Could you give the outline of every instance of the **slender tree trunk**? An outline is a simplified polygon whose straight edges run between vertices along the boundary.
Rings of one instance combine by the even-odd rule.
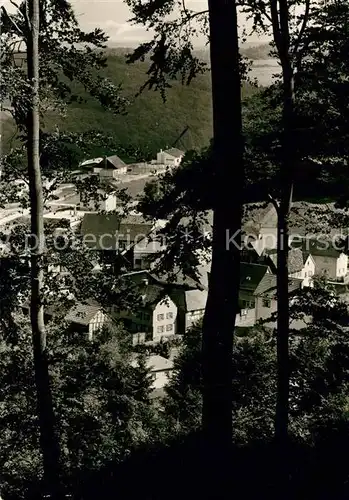
[[[212,489],[212,498],[230,497],[232,429],[232,358],[235,318],[238,308],[242,206],[243,172],[243,150],[241,108],[241,95],[236,4],[235,0],[210,0],[209,7],[211,65],[214,134],[213,149],[213,158],[216,181],[213,187],[215,194],[212,252],[212,262],[207,303],[203,325],[203,412],[202,419],[208,469],[207,480]]]
[[[289,279],[288,260],[289,231],[288,222],[292,202],[295,154],[294,134],[294,74],[291,57],[290,48],[289,19],[289,9],[288,0],[279,0],[279,9],[276,0],[271,0],[271,8],[273,24],[274,39],[277,47],[282,69],[283,86],[282,143],[281,172],[281,195],[278,210],[277,275],[278,314],[277,319],[277,396],[275,420],[275,438],[278,453],[277,462],[279,467],[278,478],[283,487],[283,497],[287,496],[289,490],[287,485],[289,474],[289,437],[288,433],[289,417],[289,380],[290,376],[289,355],[289,304],[288,283]]]
[[[55,430],[53,405],[50,387],[46,345],[46,338],[44,320],[44,312],[41,297],[43,282],[43,270],[42,263],[45,242],[44,237],[43,212],[44,204],[40,166],[39,143],[40,122],[39,117],[39,0],[27,0],[30,23],[29,36],[27,47],[28,78],[32,84],[32,99],[28,119],[28,171],[30,190],[31,224],[31,301],[30,311],[34,358],[35,377],[37,390],[39,425],[40,423],[40,441],[44,466],[44,476],[46,493],[50,494],[51,498],[59,498],[59,445]]]
[[[284,106],[283,119],[284,123],[283,152],[283,189],[282,198],[280,202],[278,218],[277,279],[278,309],[278,316],[277,327],[278,331],[277,344],[278,368],[278,391],[277,406],[275,424],[275,438],[281,443],[287,446],[288,436],[289,404],[289,315],[288,275],[289,233],[288,220],[291,208],[293,189],[293,178],[292,174],[294,167],[292,159],[293,156],[291,151],[293,134],[290,128],[293,118],[293,76],[284,75]],[[292,70],[286,73],[291,74]]]

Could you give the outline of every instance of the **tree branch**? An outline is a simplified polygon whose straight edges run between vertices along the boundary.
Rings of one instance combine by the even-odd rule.
[[[308,23],[310,12],[310,6],[311,0],[305,0],[305,10],[303,18],[303,21],[296,40],[292,54],[292,58],[296,56],[304,34]]]
[[[184,22],[183,24],[184,24],[191,21],[192,20],[197,17],[204,14],[208,14],[209,11],[207,10],[198,11],[190,13],[189,12],[185,6],[185,10],[187,17]]]
[[[3,6],[1,6],[1,11],[7,20],[12,24],[16,31],[18,35],[23,36],[24,36],[24,34],[15,21],[12,16],[9,15],[5,7]]]
[[[249,0],[248,2],[248,6],[250,6],[252,10],[252,12],[257,10],[258,11],[272,24],[272,19],[271,15],[267,12],[266,6],[263,1],[259,0]],[[238,0],[237,5],[242,7],[246,6],[246,5],[245,1],[239,1]]]

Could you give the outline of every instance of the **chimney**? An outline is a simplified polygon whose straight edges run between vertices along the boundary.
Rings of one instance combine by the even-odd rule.
[[[107,157],[105,156],[103,156],[104,165],[104,169],[108,168],[107,167]]]

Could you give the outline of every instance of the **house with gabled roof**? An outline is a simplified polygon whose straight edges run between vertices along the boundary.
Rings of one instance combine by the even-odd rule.
[[[305,251],[303,252],[301,248],[290,248],[288,255],[288,269],[289,277],[294,278],[302,279],[302,287],[308,287],[313,285],[312,281],[315,273],[315,263],[314,259],[310,253]],[[273,274],[277,273],[277,249],[272,249],[270,250],[266,250],[264,254],[266,263],[268,264]]]
[[[89,340],[93,340],[96,333],[104,327],[111,324],[111,319],[99,304],[91,302],[87,303],[78,303],[74,306],[72,308],[65,317],[64,320],[69,323],[75,332],[86,333]]]
[[[78,302],[75,304],[61,317],[61,312],[58,307],[48,306],[44,308],[45,322],[59,317],[64,322],[68,324],[69,331],[86,335],[87,339],[91,341],[94,339],[96,333],[103,328],[111,325],[112,321],[109,315],[100,304],[93,300],[89,300],[85,302]],[[29,314],[29,301],[27,301],[22,305],[22,309],[25,314]]]
[[[178,334],[184,334],[203,318],[207,300],[207,290],[193,289],[188,289],[176,287],[169,294],[178,307]]]
[[[254,293],[256,289],[266,273],[271,273],[270,268],[266,265],[247,262],[240,262],[240,274],[239,297],[239,312],[236,316],[235,323],[235,327],[252,327],[255,323],[255,298]]]
[[[315,274],[324,276],[330,280],[339,281],[344,281],[348,272],[348,257],[344,252],[341,246],[332,239],[318,238],[303,238],[301,239],[294,239],[291,244],[293,248],[300,248],[303,252],[311,254],[315,264]]]
[[[254,309],[255,305],[255,298],[254,293],[258,286],[261,281],[266,273],[271,273],[269,266],[260,264],[241,262],[240,265],[240,276],[239,299],[239,303],[240,309]]]
[[[127,165],[116,155],[112,155],[110,156],[106,156],[84,161],[80,164],[80,168],[89,170],[94,173],[98,174],[102,177],[117,177],[121,174],[127,174]]]
[[[164,151],[162,150],[161,149],[159,153],[157,153],[157,158],[156,163],[160,165],[163,165],[171,167],[175,167],[179,166],[185,154],[186,153],[177,148],[171,148]]]
[[[203,317],[205,310],[207,298],[207,289],[201,281],[199,273],[199,282],[192,277],[186,276],[181,273],[175,273],[175,278],[166,273],[158,273],[143,270],[145,271],[136,271],[126,274],[135,283],[140,284],[146,280],[148,283],[162,288],[163,294],[167,294],[175,304],[177,308],[177,318],[176,333],[183,334],[188,330]]]
[[[135,306],[133,310],[125,311],[121,311],[115,307],[111,309],[111,313],[112,317],[123,321],[128,331],[132,333],[145,333],[145,340],[158,342],[177,333],[176,324],[177,326],[177,307],[163,286],[150,279],[146,276],[136,282],[135,293],[139,292],[140,300]],[[132,272],[129,276],[132,282]]]
[[[104,256],[104,260],[112,265],[122,256],[124,266],[128,269],[133,269],[135,258],[134,250],[136,245],[141,242],[150,235],[154,228],[154,224],[145,220],[141,215],[132,215],[122,216],[117,213],[86,213],[83,218],[80,231],[85,246],[90,249],[100,253]]]

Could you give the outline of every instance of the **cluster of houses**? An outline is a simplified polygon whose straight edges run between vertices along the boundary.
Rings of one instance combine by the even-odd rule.
[[[171,148],[166,150],[161,150],[157,154],[157,158],[148,163],[142,162],[144,163],[127,164],[116,155],[102,157],[86,160],[79,165],[79,170],[83,173],[96,174],[103,178],[119,179],[135,169],[138,172],[142,171],[144,173],[169,168],[174,168],[179,166],[185,154],[186,153],[177,148]]]
[[[56,212],[44,214],[47,220],[65,220],[83,238],[86,245],[90,247],[92,272],[99,273],[102,266],[108,266],[113,271],[120,273],[138,290],[140,299],[131,310],[124,311],[112,306],[105,308],[92,299],[86,303],[76,303],[64,318],[74,331],[84,333],[91,341],[100,329],[115,321],[122,322],[130,333],[133,345],[159,342],[169,340],[175,336],[183,335],[203,317],[207,300],[210,265],[203,261],[192,276],[186,276],[178,269],[171,276],[158,272],[154,264],[156,257],[166,246],[157,233],[167,222],[161,220],[151,223],[135,210],[126,215],[118,212],[113,194],[107,193],[99,210],[89,202],[76,204],[73,212],[64,206],[73,204],[71,195],[58,202]],[[236,318],[236,328],[251,328],[261,320],[271,320],[265,324],[270,327],[275,327],[275,320],[270,319],[277,308],[277,296],[276,277],[277,270],[276,245],[276,210],[271,205],[261,212],[258,221],[245,220],[244,232],[254,236],[243,246],[240,270],[239,311]],[[319,244],[315,238],[303,237],[289,239],[289,290],[290,296],[303,287],[312,287],[314,276],[321,275],[346,290],[348,271],[348,256],[329,241],[328,245]],[[127,175],[128,167],[115,155],[84,162],[80,167],[85,168],[95,175],[113,178]],[[173,367],[172,361],[153,355],[147,362],[153,374],[153,388],[158,389],[164,386]],[[173,148],[159,153],[152,164],[174,168],[179,165],[184,155],[180,150]],[[47,319],[54,317],[55,311],[46,310]],[[212,224],[212,212],[208,217],[208,230]],[[295,328],[304,326],[293,324]]]
[[[90,241],[92,249],[105,257],[103,261],[113,263],[115,255],[121,251],[124,255],[127,270],[130,274],[130,280],[145,279],[149,282],[142,297],[143,304],[142,309],[130,315],[110,308],[106,310],[93,299],[83,303],[77,302],[62,319],[72,331],[82,333],[91,341],[96,333],[116,319],[124,321],[132,334],[133,343],[155,341],[178,334],[182,329],[181,322],[185,325],[205,309],[200,304],[193,284],[180,284],[174,292],[176,303],[169,296],[162,301],[157,292],[162,290],[163,283],[159,277],[137,275],[136,271],[149,269],[149,257],[164,247],[157,241],[149,241],[149,235],[162,223],[152,224],[146,223],[140,214],[132,213],[125,219],[118,212],[119,199],[113,188],[122,180],[128,181],[132,173],[132,180],[142,177],[148,177],[150,173],[162,171],[179,166],[185,153],[177,148],[171,148],[157,153],[156,159],[148,163],[136,164],[127,164],[116,155],[107,156],[87,160],[78,165],[77,177],[99,176],[102,183],[95,200],[83,198],[77,193],[73,184],[59,185],[55,192],[56,200],[49,202],[49,207],[44,214],[44,223],[62,223],[62,229],[68,224],[70,228],[80,234],[95,237],[95,243]],[[5,233],[18,224],[29,224],[29,210],[23,210],[14,202],[0,213],[0,227]],[[172,361],[158,356],[151,356],[146,360],[153,377],[153,387],[158,390],[165,384],[173,365]],[[45,322],[54,318],[59,311],[45,307]],[[1,243],[0,251],[5,255],[8,249],[6,244]],[[61,274],[65,271],[56,266],[50,270]],[[28,302],[24,302],[22,306],[23,312],[28,313]],[[99,263],[95,263],[93,271],[98,272]],[[196,310],[192,310],[195,299],[197,301]],[[92,251],[91,263],[100,259],[94,259]],[[176,304],[182,301],[182,306],[178,309]],[[18,180],[18,191],[23,188]]]
[[[276,230],[277,219],[274,207],[270,205],[264,211],[260,211],[259,221],[248,221],[245,226],[245,232],[249,237],[242,250],[242,260],[240,268],[240,312],[236,319],[236,325],[242,327],[249,327],[261,320],[266,320],[277,311],[277,292],[276,275],[277,271]],[[335,230],[330,234],[317,236],[313,233],[308,236],[305,228],[290,228],[288,265],[290,297],[300,289],[313,286],[314,277],[319,276],[325,277],[327,281],[333,284],[338,293],[346,303],[349,297],[347,285],[349,281],[348,266],[348,256],[343,243],[339,245],[339,238],[344,237],[339,230]],[[296,329],[304,327],[304,322],[293,322],[292,327]],[[275,326],[275,322],[269,322],[266,326]]]
[[[174,273],[175,278],[160,274],[155,270],[154,259],[165,246],[157,237],[157,231],[165,226],[166,221],[148,222],[140,213],[134,212],[125,216],[115,213],[98,213],[86,212],[77,230],[90,246],[92,256],[98,254],[93,272],[99,272],[102,262],[119,273],[121,269],[125,277],[130,280],[130,284],[137,286],[142,301],[131,311],[121,311],[117,308],[105,310],[94,305],[95,314],[91,316],[93,309],[89,308],[90,321],[83,325],[87,333],[91,336],[107,319],[122,321],[133,335],[133,343],[159,342],[170,338],[175,335],[184,335],[193,324],[203,317],[207,299],[210,264],[203,263],[192,276],[185,276],[179,271]],[[276,249],[265,245],[261,248],[259,234],[265,229],[263,225],[257,230],[257,239],[243,248],[240,272],[239,312],[236,319],[236,327],[252,327],[261,320],[267,320],[277,309],[276,276],[277,268]],[[314,275],[322,275],[346,291],[348,271],[348,256],[329,242],[326,248],[313,239],[290,240],[289,261],[289,290],[291,294],[302,288],[313,286]],[[268,326],[276,326],[271,321]]]

